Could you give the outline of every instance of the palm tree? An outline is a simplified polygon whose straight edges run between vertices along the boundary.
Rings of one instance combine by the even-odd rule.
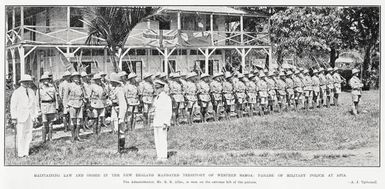
[[[88,37],[85,44],[99,44],[103,43],[103,42],[107,44],[108,53],[112,61],[113,65],[115,71],[118,72],[118,66],[117,62],[121,61],[122,51],[127,40],[133,28],[139,23],[155,14],[159,8],[149,7],[92,7],[84,10],[84,20],[82,20],[88,27]]]

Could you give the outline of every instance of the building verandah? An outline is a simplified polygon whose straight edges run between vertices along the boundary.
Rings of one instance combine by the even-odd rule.
[[[220,13],[209,12],[193,13],[185,9],[176,7],[176,10],[163,8],[169,17],[168,21],[148,20],[137,25],[131,33],[123,49],[123,55],[119,61],[119,67],[123,70],[130,66],[140,75],[144,72],[155,72],[160,71],[168,73],[172,71],[190,71],[198,65],[202,71],[211,74],[222,70],[222,68],[236,60],[241,66],[243,71],[256,64],[265,64],[266,56],[271,57],[271,47],[269,30],[260,26],[258,31],[247,31],[243,25],[245,14],[233,14],[224,16]],[[13,82],[17,81],[17,77],[25,73],[33,74],[38,80],[43,71],[49,71],[53,73],[55,78],[59,78],[63,72],[72,66],[68,63],[76,64],[76,56],[82,55],[82,63],[89,67],[88,72],[102,71],[109,72],[113,70],[103,39],[99,39],[100,44],[86,45],[85,41],[88,35],[86,26],[75,22],[79,12],[76,7],[53,7],[59,10],[54,14],[49,9],[45,9],[45,20],[43,24],[38,20],[40,12],[32,14],[35,21],[24,21],[24,7],[13,7],[7,15],[13,17],[5,20],[12,22],[7,24],[7,41],[6,54],[8,62],[6,66],[6,74],[16,71],[13,75]],[[185,20],[186,16],[191,18],[191,15],[199,15],[193,21],[198,28],[187,26],[189,22]],[[227,56],[235,54],[239,56],[238,60]],[[58,15],[67,19],[57,19]],[[56,18],[58,24],[52,25]],[[222,17],[228,18],[226,22]],[[19,21],[15,18],[19,15]],[[76,13],[74,17],[71,12]]]

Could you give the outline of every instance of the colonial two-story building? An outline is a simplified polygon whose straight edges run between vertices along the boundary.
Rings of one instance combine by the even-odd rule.
[[[269,17],[261,14],[250,14],[238,9],[222,6],[169,6],[161,7],[158,13],[163,15],[161,21],[155,17],[138,24],[132,31],[124,46],[122,60],[118,67],[128,72],[128,66],[141,77],[144,72],[187,72],[198,68],[209,75],[219,72],[230,65],[239,67],[242,72],[246,71],[258,64],[263,65],[271,65],[272,46],[270,40]],[[6,6],[6,62],[5,67],[6,75],[12,75],[14,83],[18,80],[21,74],[28,73],[38,79],[45,70],[53,73],[55,79],[59,79],[66,69],[75,69],[81,53],[81,64],[86,67],[87,72],[103,71],[109,73],[114,70],[103,39],[99,44],[85,44],[88,34],[88,29],[82,20],[85,12],[81,10],[95,7],[61,6],[51,7],[33,6]]]

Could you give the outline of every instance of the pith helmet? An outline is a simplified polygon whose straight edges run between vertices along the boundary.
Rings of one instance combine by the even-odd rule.
[[[74,72],[71,74],[71,78],[75,76],[80,76],[79,72]]]
[[[71,72],[67,71],[65,71],[62,77],[71,76]]]
[[[219,77],[224,75],[223,74],[222,72],[221,72],[217,73],[216,72],[213,76],[213,78]]]
[[[189,75],[188,73],[186,79],[189,79],[194,77],[198,75],[194,72],[190,72]]]
[[[152,74],[148,73],[144,73],[143,75],[143,79],[144,79],[148,78],[152,76]]]
[[[124,71],[122,71],[118,73],[119,77],[125,76],[129,75]]]
[[[81,77],[84,77],[88,75],[85,71],[82,71],[81,73]]]
[[[49,74],[45,75],[47,74],[43,74],[40,79],[40,81],[47,79],[52,79],[47,75]]]
[[[231,78],[232,76],[233,75],[229,72],[226,72],[225,75],[226,80],[227,78]]]
[[[137,77],[137,75],[133,72],[131,72],[127,77],[127,79],[129,79]]]
[[[24,82],[31,81],[32,83],[33,80],[31,76],[27,74],[23,75],[22,75],[20,80],[18,81],[20,82]]]
[[[110,82],[115,82],[121,84],[122,84],[120,77],[118,73],[113,72],[113,73],[110,74]]]
[[[208,74],[204,73],[201,75],[201,79],[211,76]]]
[[[93,80],[101,79],[101,77],[100,73],[96,74],[95,74],[92,79]]]

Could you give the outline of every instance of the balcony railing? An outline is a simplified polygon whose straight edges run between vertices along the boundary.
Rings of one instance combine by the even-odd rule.
[[[200,47],[205,46],[270,46],[270,38],[268,33],[264,32],[247,32],[237,31],[233,32],[227,31],[205,31],[179,30],[159,30],[135,29],[131,31],[126,43],[126,46],[165,46],[163,47],[172,46]],[[23,43],[35,44],[80,45],[84,45],[88,36],[87,28],[79,27],[71,27],[69,28],[61,26],[39,26],[25,25],[21,27],[20,26],[7,31],[7,46]],[[104,39],[98,38],[94,38],[100,41],[100,45],[105,45]]]

